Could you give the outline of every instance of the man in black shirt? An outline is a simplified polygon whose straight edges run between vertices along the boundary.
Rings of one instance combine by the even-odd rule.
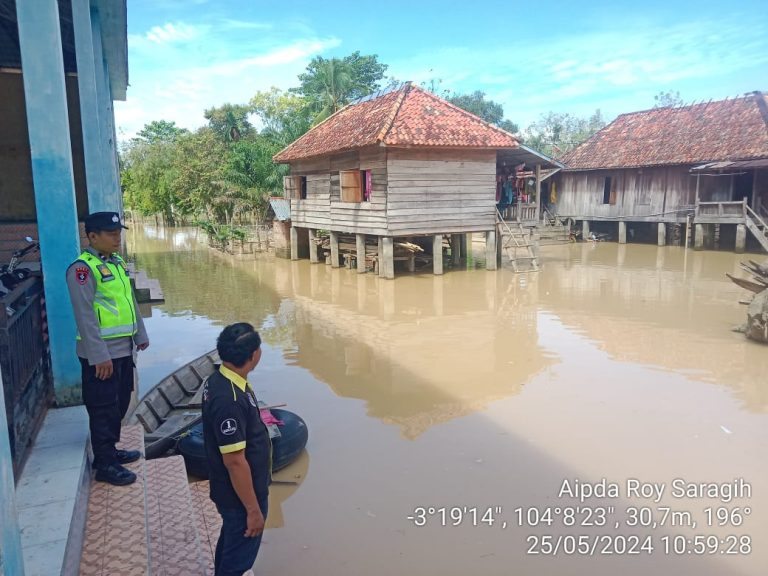
[[[259,550],[267,514],[268,490],[271,479],[271,443],[268,431],[261,419],[257,399],[245,377],[259,364],[262,354],[260,336],[249,323],[237,323],[226,327],[217,339],[217,349],[222,362],[220,370],[209,376],[204,385],[202,408],[204,440],[210,475],[210,496],[222,517],[223,523],[215,554],[215,576],[241,576],[252,568]]]

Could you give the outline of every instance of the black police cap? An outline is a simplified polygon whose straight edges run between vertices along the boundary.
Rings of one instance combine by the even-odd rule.
[[[128,229],[125,225],[122,224],[118,213],[114,212],[96,212],[88,215],[84,220],[86,232],[95,231],[109,231],[116,230],[121,228]]]

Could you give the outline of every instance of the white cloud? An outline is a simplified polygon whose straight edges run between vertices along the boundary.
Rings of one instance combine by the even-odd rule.
[[[199,36],[202,30],[198,27],[180,22],[174,23],[167,23],[162,26],[154,26],[143,36],[147,40],[156,44],[160,44],[192,40]]]

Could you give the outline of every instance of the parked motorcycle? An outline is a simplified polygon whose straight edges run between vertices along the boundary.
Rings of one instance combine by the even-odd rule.
[[[18,267],[20,260],[26,255],[39,250],[39,243],[28,236],[26,238],[28,245],[14,252],[9,263],[0,267],[0,296],[4,295],[5,292],[10,292],[23,281],[31,276],[32,271],[26,268],[22,268]]]

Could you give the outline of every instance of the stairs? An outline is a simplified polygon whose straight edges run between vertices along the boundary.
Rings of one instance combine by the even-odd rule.
[[[766,252],[768,252],[768,225],[753,209],[746,205],[746,215],[745,222],[748,229],[758,241]]]
[[[502,248],[516,273],[539,270],[537,257],[534,242],[533,229],[526,230],[520,222],[514,223],[512,227],[508,222],[504,221],[499,212],[497,210],[497,225]]]
[[[81,576],[205,575],[211,573],[199,535],[197,513],[189,486],[182,456],[168,458],[146,461],[142,459],[126,466],[138,475],[137,481],[129,486],[118,487],[99,482],[92,482],[89,499],[85,534],[79,572]],[[139,426],[123,427],[120,448],[143,450],[143,429]]]

